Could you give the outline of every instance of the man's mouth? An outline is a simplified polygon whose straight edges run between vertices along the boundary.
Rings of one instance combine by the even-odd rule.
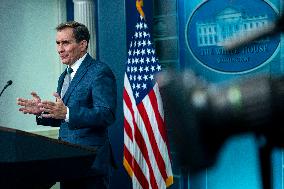
[[[60,55],[60,57],[62,60],[67,58],[69,56],[65,55]]]

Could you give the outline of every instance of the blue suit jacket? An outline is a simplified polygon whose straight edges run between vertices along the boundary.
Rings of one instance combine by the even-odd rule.
[[[63,102],[69,109],[69,122],[65,122],[64,120],[48,119],[41,119],[37,118],[37,123],[41,125],[56,126],[60,126],[59,135],[59,139],[68,142],[87,146],[98,147],[98,152],[96,158],[91,170],[91,174],[97,175],[98,174],[108,174],[110,170],[113,160],[108,134],[108,126],[112,124],[115,119],[116,99],[117,95],[116,82],[114,75],[107,65],[99,61],[94,60],[88,53],[87,55],[78,69],[67,90],[63,98]],[[66,69],[59,78],[58,82],[57,93],[60,94],[60,93],[66,72]]]

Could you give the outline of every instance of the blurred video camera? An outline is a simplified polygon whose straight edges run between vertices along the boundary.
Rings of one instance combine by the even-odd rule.
[[[192,173],[198,172],[213,165],[216,161],[218,153],[221,147],[229,137],[247,133],[252,133],[262,140],[262,144],[270,148],[279,147],[284,147],[284,128],[281,123],[284,112],[284,77],[275,77],[273,78],[268,75],[259,75],[252,77],[240,79],[232,82],[218,84],[210,84],[198,78],[190,71],[179,73],[172,71],[162,72],[158,77],[157,77],[164,105],[166,121],[172,131],[172,138],[175,145],[180,166]]]

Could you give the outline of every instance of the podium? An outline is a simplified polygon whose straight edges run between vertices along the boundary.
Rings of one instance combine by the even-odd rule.
[[[53,185],[53,183],[57,182],[81,177],[85,175],[95,159],[96,151],[94,148],[89,148],[42,136],[11,128],[1,127],[0,125],[0,188],[7,189],[46,189]]]

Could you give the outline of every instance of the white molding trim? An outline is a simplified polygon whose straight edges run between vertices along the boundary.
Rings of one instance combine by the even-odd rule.
[[[67,21],[67,9],[66,0],[57,0],[57,25],[59,24]],[[56,67],[56,71],[58,76],[61,74],[66,67],[65,65],[61,64],[59,56],[58,57],[58,63]]]
[[[95,9],[95,4],[93,0],[73,0],[74,6],[74,20],[81,23],[86,25],[88,27],[90,34],[90,39],[89,44],[88,51],[91,56],[96,59],[96,36]]]

